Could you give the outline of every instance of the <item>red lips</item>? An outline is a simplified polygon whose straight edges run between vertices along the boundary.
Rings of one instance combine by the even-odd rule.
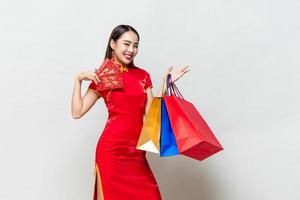
[[[131,54],[125,54],[125,57],[128,59],[130,59],[134,56]]]

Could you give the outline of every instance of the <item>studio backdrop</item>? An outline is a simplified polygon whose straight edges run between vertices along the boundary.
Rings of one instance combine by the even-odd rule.
[[[157,95],[161,86],[163,76],[169,66],[174,66],[174,70],[188,64],[192,70],[176,83],[184,97],[193,103],[200,112],[224,148],[224,150],[202,161],[180,156],[161,158],[157,154],[147,153],[147,157],[161,191],[164,200],[293,200],[300,199],[299,187],[300,165],[300,61],[299,56],[300,36],[300,2],[296,0],[277,1],[261,0],[241,0],[181,1],[177,0],[161,1],[156,0],[148,1],[84,1],[64,0],[40,1],[34,0],[24,1],[17,0],[1,2],[0,10],[0,89],[1,93],[0,102],[0,200],[26,199],[31,200],[85,200],[92,199],[94,175],[94,160],[96,145],[106,122],[107,114],[103,99],[99,99],[90,111],[79,120],[73,119],[71,115],[71,99],[75,76],[80,72],[92,70],[102,62],[110,32],[118,24],[130,24],[140,33],[139,51],[134,63],[150,73],[154,87],[152,92]],[[83,95],[89,83],[84,81],[82,87]]]

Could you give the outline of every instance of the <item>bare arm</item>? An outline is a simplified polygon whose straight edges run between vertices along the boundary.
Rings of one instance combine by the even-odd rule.
[[[75,119],[79,119],[80,118],[86,113],[90,110],[90,109],[100,97],[100,96],[96,91],[89,89],[88,89],[86,93],[82,98],[81,93],[81,86],[82,80],[91,80],[96,82],[96,84],[99,80],[95,73],[93,72],[84,72],[77,75],[75,79],[73,92],[71,106],[72,117]]]
[[[173,68],[174,67],[170,67],[167,71],[163,79],[162,85],[159,94],[156,96],[161,97],[163,97],[165,95],[167,87],[166,88],[166,83],[167,75],[170,74],[171,74],[171,82],[174,82],[180,78],[186,73],[189,71],[188,66],[184,66],[176,72],[174,73],[171,72]],[[145,109],[145,113],[144,117],[146,116],[148,112],[152,102],[153,96],[153,94],[151,89],[150,87],[146,89],[147,95],[147,101]]]
[[[145,113],[144,117],[146,116],[148,112],[152,102],[153,98],[153,93],[151,88],[149,86],[146,90],[147,96],[147,101],[145,109]],[[164,77],[163,80],[161,88],[159,94],[156,96],[160,97],[163,97],[166,91],[166,77]]]

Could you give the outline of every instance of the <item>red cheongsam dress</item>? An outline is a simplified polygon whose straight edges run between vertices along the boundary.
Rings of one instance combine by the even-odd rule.
[[[141,150],[137,150],[136,147],[143,124],[143,119],[147,98],[146,89],[152,86],[151,78],[145,70],[137,67],[129,67],[127,71],[122,72],[122,76],[125,88],[111,91],[97,92],[95,89],[95,84],[93,81],[88,87],[99,95],[98,96],[103,98],[108,111],[108,119],[97,144],[95,156],[95,169],[94,200],[97,200],[97,191],[101,191],[102,200],[162,200],[158,185],[146,159],[146,152]]]

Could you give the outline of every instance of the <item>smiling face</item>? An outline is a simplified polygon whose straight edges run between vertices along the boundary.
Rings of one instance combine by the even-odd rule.
[[[128,31],[124,33],[123,33],[120,38],[117,39],[117,41],[112,40],[110,41],[110,45],[113,50],[114,58],[115,61],[123,65],[128,65],[134,58],[137,55],[138,51],[138,36],[132,31]]]

